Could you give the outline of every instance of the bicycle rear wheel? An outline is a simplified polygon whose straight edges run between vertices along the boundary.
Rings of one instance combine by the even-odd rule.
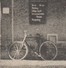
[[[22,45],[22,42],[17,42],[19,41],[15,42],[9,47],[8,55],[9,54],[10,59],[15,60],[21,60],[25,58],[27,56],[28,52],[28,47],[25,43]],[[22,46],[22,48],[20,50],[20,46]]]
[[[40,55],[43,60],[52,60],[56,58],[58,51],[56,46],[53,42],[49,41],[45,41],[47,42],[43,42],[40,47],[39,49]]]

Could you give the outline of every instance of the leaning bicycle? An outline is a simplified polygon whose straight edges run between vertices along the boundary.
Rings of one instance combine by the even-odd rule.
[[[40,44],[37,42],[36,43],[37,39],[35,39],[39,37],[31,37],[35,40],[36,40],[34,43],[28,44],[28,41],[25,39],[27,39],[29,35],[27,35],[27,31],[24,31],[24,36],[23,41],[14,41],[12,45],[11,43],[11,47],[10,45],[8,53],[10,58],[10,59],[15,60],[22,60],[26,58],[30,51],[31,49],[32,52],[43,60],[53,60],[57,57],[58,51],[56,46],[55,43],[54,43],[51,41],[45,41]],[[37,47],[34,47],[34,48],[30,45],[38,45],[39,46],[38,49],[38,53],[36,50]],[[38,38],[38,40],[39,40],[39,39]],[[32,40],[32,42],[33,42],[33,41]]]

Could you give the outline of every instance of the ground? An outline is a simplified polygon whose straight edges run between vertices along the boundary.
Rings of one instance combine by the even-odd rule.
[[[22,61],[23,60],[20,61],[16,60],[18,61],[12,60],[14,61],[10,60],[4,60],[6,61],[2,60],[0,62],[0,68],[66,68],[66,64],[65,61],[59,61],[61,62],[57,61],[31,61],[27,60],[29,61],[24,60]]]

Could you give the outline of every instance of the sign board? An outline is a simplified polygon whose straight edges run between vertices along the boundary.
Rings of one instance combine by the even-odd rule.
[[[9,7],[4,7],[3,10],[3,14],[9,14]]]
[[[32,24],[42,24],[46,23],[46,18],[47,6],[47,2],[29,2],[29,23]]]

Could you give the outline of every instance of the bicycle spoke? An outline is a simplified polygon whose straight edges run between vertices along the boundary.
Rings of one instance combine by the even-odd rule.
[[[16,53],[15,53],[13,58],[17,57],[16,56]]]
[[[19,50],[18,45],[17,43],[17,47],[16,45],[17,50]]]

